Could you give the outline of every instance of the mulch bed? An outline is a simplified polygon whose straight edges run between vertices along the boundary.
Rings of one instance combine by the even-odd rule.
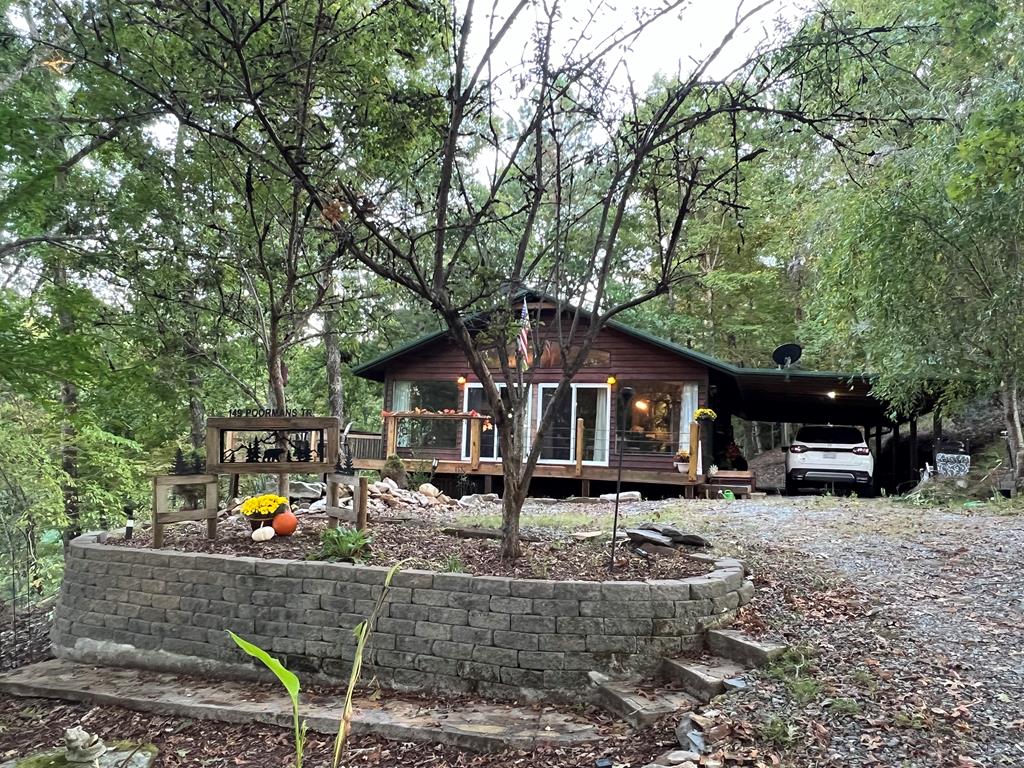
[[[593,541],[578,541],[569,537],[523,543],[523,557],[513,562],[500,559],[500,542],[493,539],[465,539],[445,534],[439,526],[411,521],[404,523],[377,521],[370,524],[371,550],[361,561],[366,564],[389,566],[402,560],[408,568],[533,579],[605,581],[685,578],[706,573],[710,570],[709,564],[683,556],[652,556],[630,551],[625,543],[618,548],[615,570],[608,571],[609,541],[606,537]],[[164,547],[173,550],[240,555],[263,558],[314,559],[320,550],[320,535],[326,527],[326,518],[303,514],[297,532],[289,537],[276,537],[267,542],[252,542],[248,523],[234,518],[221,522],[216,541],[205,539],[205,525],[185,523],[165,528]],[[112,538],[107,541],[118,546],[151,547],[151,534],[148,529],[140,531],[130,542]]]
[[[117,707],[58,702],[42,699],[26,699],[0,694],[0,761],[56,747],[62,740],[63,730],[77,724],[109,741],[128,740],[155,744],[160,751],[154,764],[159,768],[239,767],[280,768],[295,765],[290,730],[262,725],[236,725],[217,722],[206,722],[134,712]],[[636,737],[627,736],[621,729],[610,730],[606,740],[572,748],[546,748],[529,752],[513,751],[484,755],[428,744],[394,743],[368,736],[352,738],[342,762],[346,767],[373,766],[380,768],[537,768],[576,768],[594,765],[598,757],[611,757],[615,765],[641,766],[652,762],[656,755],[672,747],[675,741],[670,722]],[[304,763],[305,768],[322,768],[329,766],[334,737],[309,732]]]

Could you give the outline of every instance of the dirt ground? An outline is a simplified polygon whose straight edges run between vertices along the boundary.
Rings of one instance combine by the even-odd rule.
[[[715,545],[713,553],[743,556],[753,570],[758,590],[753,606],[744,612],[741,624],[754,633],[787,640],[795,649],[781,662],[751,675],[748,690],[717,700],[708,716],[725,725],[704,764],[729,766],[954,768],[1024,766],[1024,644],[1024,517],[999,507],[921,508],[887,500],[773,497],[747,501],[658,501],[628,506],[625,524],[654,519],[706,535]],[[42,740],[58,733],[58,727],[80,717],[118,725],[119,735],[164,742],[163,766],[286,765],[287,733],[195,723],[169,718],[0,698],[0,760],[34,733]],[[588,766],[600,755],[613,756],[615,766],[639,768],[672,742],[670,723],[651,732],[580,751],[479,756],[438,749],[360,741],[349,765],[393,766]],[[538,532],[609,528],[611,511],[600,505],[530,503],[524,513],[524,527]],[[486,524],[486,514],[462,521]]]

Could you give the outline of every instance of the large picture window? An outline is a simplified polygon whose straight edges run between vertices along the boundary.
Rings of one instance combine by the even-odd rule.
[[[457,384],[453,381],[442,381],[419,380],[417,381],[396,381],[394,385],[393,404],[393,411],[410,411],[419,408],[430,411],[459,408],[460,392]],[[397,443],[399,447],[414,448],[455,448],[458,444],[458,422],[453,420],[415,419],[400,419],[399,423]]]
[[[666,382],[648,382],[622,381],[620,385],[632,387],[635,391],[632,401],[621,415],[620,429],[625,429],[624,445],[626,452],[643,453],[673,454],[681,447],[688,448],[689,426],[697,398],[697,385]]]

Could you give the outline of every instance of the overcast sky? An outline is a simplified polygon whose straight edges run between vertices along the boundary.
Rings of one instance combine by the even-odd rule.
[[[760,0],[691,0],[688,4],[660,19],[644,31],[641,37],[623,56],[631,78],[642,91],[657,73],[669,75],[690,72],[693,60],[707,54],[717,46],[734,22],[738,9],[747,10],[757,6]],[[579,31],[592,13],[596,15],[588,28],[594,41],[635,24],[636,13],[665,7],[665,0],[561,0],[562,16],[556,28],[555,49],[563,51],[579,37]],[[794,21],[807,6],[810,0],[771,0],[766,7],[757,13],[729,45],[712,70],[712,74],[725,74],[743,60],[779,19]],[[508,34],[494,59],[507,67],[520,62],[524,51],[531,47],[531,34],[542,13],[538,7],[525,12]],[[471,48],[476,59],[485,50],[489,37],[490,9],[496,5],[496,19],[504,19],[517,0],[476,0]],[[550,4],[553,0],[539,0],[539,4]],[[459,0],[464,9],[468,0]]]

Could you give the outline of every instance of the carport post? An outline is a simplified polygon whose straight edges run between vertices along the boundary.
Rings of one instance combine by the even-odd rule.
[[[900,434],[900,423],[898,419],[893,422],[891,444],[891,475],[892,473],[891,483],[893,495],[895,495],[898,485],[898,454]]]
[[[919,478],[917,430],[917,415],[910,417],[909,426],[910,451],[911,479],[916,482]]]

